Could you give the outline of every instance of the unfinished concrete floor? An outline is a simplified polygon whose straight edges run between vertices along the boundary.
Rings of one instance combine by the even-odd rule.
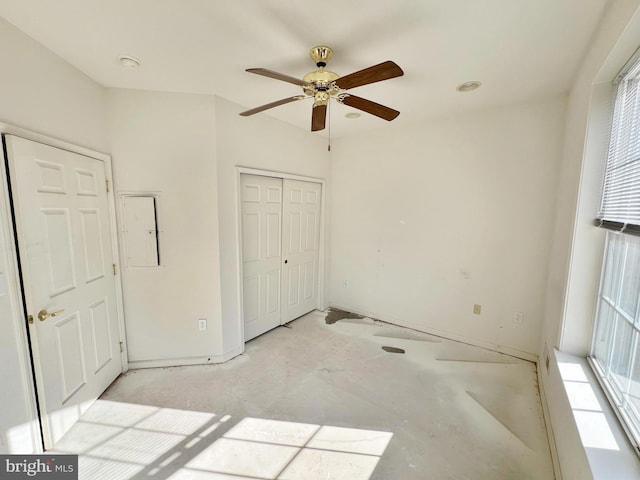
[[[322,313],[314,312],[292,323],[290,328],[279,328],[248,343],[245,354],[223,365],[213,365],[133,370],[121,376],[58,444],[56,451],[80,453],[80,479],[258,480],[269,479],[294,480],[445,480],[554,479],[543,420],[534,364],[489,351],[367,319],[341,320],[328,326]]]

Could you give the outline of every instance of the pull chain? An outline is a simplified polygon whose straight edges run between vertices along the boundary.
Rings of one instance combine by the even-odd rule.
[[[328,130],[328,147],[327,151],[330,152],[331,150],[331,118],[330,111],[331,107],[330,106],[330,102],[327,102],[327,110]]]

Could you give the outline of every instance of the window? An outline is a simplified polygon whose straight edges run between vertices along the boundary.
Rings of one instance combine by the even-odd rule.
[[[620,79],[616,94],[608,153],[604,177],[600,210],[595,224],[613,231],[607,231],[595,329],[591,352],[592,363],[614,405],[618,410],[636,444],[640,446],[640,235],[640,158],[640,62],[636,62]]]
[[[640,295],[640,238],[627,235],[608,232],[607,237],[604,270],[601,283],[597,321],[592,350],[593,357],[597,372],[604,381],[612,399],[635,436],[636,441],[640,443],[640,311],[638,299]]]

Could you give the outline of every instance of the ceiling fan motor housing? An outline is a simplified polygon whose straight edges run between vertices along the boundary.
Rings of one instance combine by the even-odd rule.
[[[340,89],[333,83],[340,77],[336,73],[326,70],[322,66],[319,69],[308,74],[303,77],[303,81],[308,84],[302,87],[305,94],[314,97],[314,105],[326,105],[330,97],[335,97],[338,93]]]

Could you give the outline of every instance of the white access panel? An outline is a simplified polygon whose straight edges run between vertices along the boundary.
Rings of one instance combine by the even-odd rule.
[[[157,228],[156,221],[156,199],[152,196],[128,196],[122,196],[123,226],[123,240],[126,263],[127,267],[154,267],[159,265]]]

